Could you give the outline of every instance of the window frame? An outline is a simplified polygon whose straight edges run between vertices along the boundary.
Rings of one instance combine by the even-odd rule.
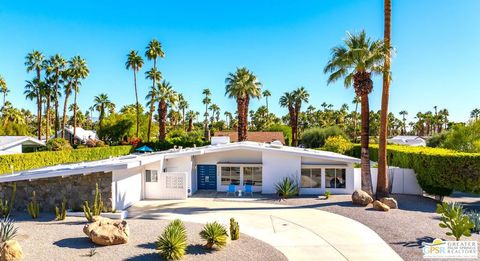
[[[326,167],[325,170],[325,188],[328,189],[346,189],[347,183],[346,185],[347,175],[347,168],[335,167]],[[330,183],[332,181],[327,181],[327,170],[334,170],[334,174],[333,178],[334,182],[334,186],[332,187],[330,187]],[[344,182],[343,183],[343,187],[338,187],[337,180],[337,176],[343,176],[343,175],[345,176],[340,178],[342,178]],[[329,186],[329,187],[327,187],[327,183]],[[339,172],[340,169],[340,174],[338,174]],[[342,183],[338,183],[341,184],[342,184]]]
[[[158,183],[159,181],[158,174],[158,170],[152,169],[146,169],[145,172],[145,182],[148,183]],[[152,177],[155,177],[155,180],[153,181]],[[156,175],[151,175],[154,174]]]
[[[323,175],[323,169],[325,168],[319,167],[306,167],[302,166],[301,168],[300,175],[300,188],[303,189],[321,189],[324,182],[322,177]],[[321,171],[320,172],[320,181],[319,185],[314,187],[312,183],[311,182],[310,186],[303,186],[302,182],[303,171],[304,171],[307,170],[309,171],[309,175],[308,175],[311,181],[312,180],[313,182],[313,170]]]

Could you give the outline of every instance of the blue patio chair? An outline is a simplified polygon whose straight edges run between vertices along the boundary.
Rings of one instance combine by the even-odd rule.
[[[244,191],[245,195],[248,194],[250,194],[252,198],[253,196],[253,186],[251,185],[245,185],[244,187]]]
[[[226,196],[228,197],[229,194],[233,194],[233,196],[235,196],[236,190],[236,186],[232,184],[231,183],[228,187]]]

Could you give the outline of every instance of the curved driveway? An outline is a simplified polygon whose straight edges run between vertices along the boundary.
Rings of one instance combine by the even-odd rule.
[[[241,232],[266,242],[279,250],[290,260],[402,260],[374,231],[362,224],[349,218],[323,211],[306,207],[299,207],[240,201],[219,201],[211,199],[203,199],[191,198],[187,200],[149,200],[139,202],[128,209],[128,218],[165,219],[180,219],[188,222],[203,223],[215,221],[228,225],[229,219],[233,217],[238,220]]]

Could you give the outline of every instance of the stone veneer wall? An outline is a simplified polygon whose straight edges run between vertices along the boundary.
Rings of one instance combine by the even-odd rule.
[[[112,172],[99,172],[86,175],[81,174],[64,177],[57,177],[20,181],[15,182],[17,186],[16,198],[15,199],[14,208],[18,210],[26,210],[27,204],[31,201],[32,193],[35,190],[37,201],[41,207],[41,211],[54,211],[55,206],[59,206],[64,199],[67,200],[68,209],[72,209],[75,211],[82,211],[82,205],[84,201],[89,201],[90,205],[93,201],[95,190],[95,184],[98,183],[104,205],[107,210],[111,210],[112,204]],[[0,183],[0,199],[10,199],[12,188],[11,189],[12,182]]]

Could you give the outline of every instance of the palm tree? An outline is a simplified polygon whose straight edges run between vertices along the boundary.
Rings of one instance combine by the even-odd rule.
[[[165,55],[160,42],[156,39],[152,39],[149,43],[146,48],[145,55],[149,61],[153,59],[153,67],[150,72],[151,73],[147,72],[147,78],[152,80],[153,84],[152,83],[152,88],[156,88],[157,86],[156,82],[161,80],[161,74],[157,70],[156,66],[156,62],[159,57],[163,59]],[[147,141],[150,141],[151,127],[154,110],[155,110],[154,106],[155,106],[153,101],[150,101],[150,110],[148,126],[147,133]]]
[[[211,120],[213,124],[216,121],[214,120],[218,121],[219,119],[214,116],[218,115],[219,116],[220,107],[219,106],[215,104],[211,104],[209,107],[209,109],[210,109],[212,113],[211,116]]]
[[[25,64],[27,67],[27,72],[34,71],[36,72],[37,79],[36,83],[40,85],[41,79],[41,71],[44,65],[44,57],[42,53],[38,51],[34,50],[31,53],[27,54]],[[38,121],[37,131],[38,139],[41,139],[41,133],[42,111],[42,97],[40,91],[40,86],[36,86],[38,87],[34,89],[38,92],[35,96],[37,103],[37,123]]]
[[[355,144],[357,141],[357,123],[358,109],[358,105],[360,102],[361,98],[357,96],[355,96],[354,101],[353,99],[352,103],[355,104],[355,108],[353,122],[353,140]]]
[[[205,106],[205,110],[204,117],[205,115],[204,126],[204,136],[206,141],[208,141],[210,139],[210,135],[208,119],[209,114],[208,113],[208,107],[211,102],[211,97],[210,99],[211,93],[210,89],[207,88],[202,91],[203,96],[204,95],[205,95],[204,100],[203,98],[202,102]]]
[[[196,115],[197,115],[195,111],[191,110],[189,111],[188,111],[186,115],[188,120],[188,125],[187,132],[191,132],[193,129],[193,120],[195,119]]]
[[[132,50],[127,56],[127,60],[125,65],[127,70],[132,68],[134,75],[134,84],[136,103],[136,137],[140,136],[139,135],[139,108],[138,93],[136,81],[136,76],[137,72],[141,69],[144,63],[143,59],[142,58],[138,53],[137,51]]]
[[[182,126],[184,130],[185,128],[185,110],[188,109],[189,105],[187,101],[184,98],[182,94],[179,94],[178,97],[178,109],[181,110],[182,114]]]
[[[292,135],[292,146],[297,146],[298,144],[298,135],[299,137],[298,128],[298,120],[301,110],[301,106],[303,102],[309,103],[308,102],[309,98],[309,94],[305,89],[304,87],[300,87],[293,91],[293,95],[295,103],[294,105],[295,115],[295,120],[294,127],[295,125],[295,130],[293,130],[293,125],[292,128],[292,132],[295,131],[295,140],[294,140]]]
[[[61,75],[64,83],[64,93],[65,97],[63,107],[62,125],[61,136],[63,138],[65,138],[65,129],[67,122],[67,115],[68,99],[70,96],[72,92],[72,87],[74,83],[74,80],[71,61],[68,62],[69,68],[63,71],[62,71]]]
[[[400,134],[405,135],[406,133],[406,117],[408,114],[408,112],[404,110],[400,111],[399,113],[402,117],[403,126],[402,131],[402,133]]]
[[[45,115],[46,123],[45,128],[46,126],[46,133],[45,138],[46,136],[46,141],[47,143],[50,135],[50,120],[51,122],[50,113],[50,108],[51,100],[56,98],[55,97],[55,81],[56,81],[54,77],[46,77],[44,84],[42,86],[42,91],[44,98],[45,96],[46,104],[46,111]],[[47,74],[48,76],[48,71]]]
[[[6,96],[9,91],[9,90],[6,83],[5,79],[0,75],[0,93],[4,94],[3,95],[3,107],[5,107],[6,103]]]
[[[156,79],[160,80],[162,77],[162,75],[155,67],[145,73],[146,75],[146,79],[148,79],[153,80],[154,84],[153,86],[152,84],[151,90],[149,93],[146,97],[146,99],[148,99],[147,105],[150,109],[149,110],[149,115],[147,133],[147,141],[150,141],[151,129],[152,122],[155,109],[156,87],[155,83]]]
[[[55,56],[51,56],[47,62],[47,73],[50,73],[48,74],[54,73],[53,78],[55,82],[54,85],[53,95],[54,94],[53,100],[54,98],[55,120],[54,128],[55,132],[55,136],[57,139],[58,135],[58,132],[60,124],[59,121],[59,115],[58,111],[59,105],[59,89],[58,91],[59,84],[61,80],[61,74],[67,63],[65,59],[58,54],[53,55]]]
[[[474,119],[476,122],[480,117],[480,109],[478,108],[476,108],[472,110],[470,114],[470,118]]]
[[[296,114],[295,107],[295,97],[293,93],[285,92],[283,96],[281,96],[279,102],[281,107],[285,107],[288,109],[289,113],[289,125],[291,126],[292,138],[292,142],[291,140],[292,145],[296,144],[298,140],[296,136],[297,132],[296,128],[299,126],[295,126],[295,122],[297,122],[296,118],[298,118]]]
[[[226,79],[226,90],[225,95],[228,95],[229,98],[235,98],[237,102],[238,118],[238,141],[243,141],[247,140],[248,130],[248,112],[249,102],[251,98],[261,98],[261,83],[257,79],[255,75],[250,71],[244,67],[242,68],[237,68],[236,73],[230,73]]]
[[[165,141],[166,135],[166,122],[167,118],[168,106],[174,104],[178,98],[177,93],[173,89],[169,82],[166,82],[165,80],[157,85],[157,95],[156,100],[158,103],[159,127],[159,141]]]
[[[268,90],[264,90],[262,93],[263,97],[265,97],[266,103],[267,115],[269,111],[268,97],[272,96],[271,95],[270,91]]]
[[[332,56],[324,69],[324,73],[329,73],[328,84],[332,83],[344,77],[344,84],[346,88],[353,85],[356,95],[361,98],[361,116],[362,120],[361,137],[361,162],[362,184],[362,189],[372,196],[373,194],[370,171],[369,148],[369,95],[373,88],[373,82],[371,79],[371,74],[381,74],[384,70],[382,65],[385,55],[385,48],[382,40],[373,41],[367,37],[364,31],[354,35],[349,34],[343,45],[332,48]]]
[[[69,61],[72,72],[72,76],[74,80],[73,84],[74,96],[74,103],[75,105],[73,113],[73,136],[76,137],[76,124],[77,102],[77,95],[79,91],[79,88],[81,84],[80,79],[85,79],[89,74],[89,70],[86,63],[85,59],[84,59],[77,55],[72,58],[73,59]],[[76,143],[76,139],[74,137],[73,141],[75,145]]]
[[[232,113],[227,111],[226,112],[225,110],[224,115],[226,118],[226,124],[229,129],[230,127],[229,128],[232,118]]]
[[[103,120],[104,119],[106,114],[106,110],[113,111],[115,108],[115,104],[109,100],[108,95],[104,93],[94,97],[94,107],[99,113],[99,129],[101,129]]]

